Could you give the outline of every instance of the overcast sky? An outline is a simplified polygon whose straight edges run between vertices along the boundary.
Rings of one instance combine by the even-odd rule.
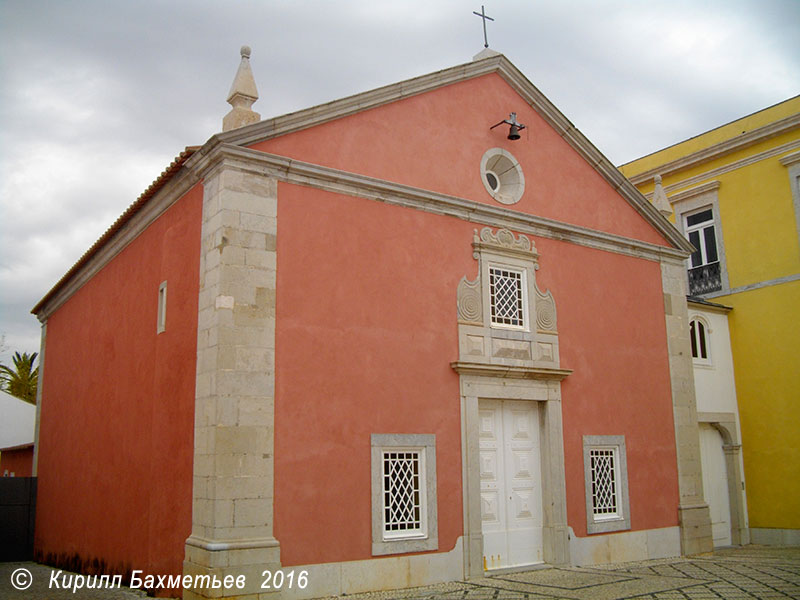
[[[0,333],[5,334],[4,363],[12,351],[39,351],[39,323],[28,311],[186,145],[201,144],[221,128],[221,119],[230,107],[224,102],[239,61],[240,45],[252,46],[251,63],[261,97],[254,107],[264,119],[465,62],[484,47],[479,0],[190,1],[118,0],[0,0]],[[595,0],[485,0],[490,47],[505,54],[612,162],[619,165],[800,93],[800,0]]]

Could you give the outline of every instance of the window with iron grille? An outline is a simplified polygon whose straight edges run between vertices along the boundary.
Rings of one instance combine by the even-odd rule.
[[[425,536],[425,493],[423,476],[424,470],[424,453],[420,449],[383,451],[383,490],[384,538]]]
[[[713,209],[708,207],[700,211],[684,216],[685,222],[685,231],[689,240],[696,249],[690,258],[689,278],[690,290],[690,295],[699,295],[721,290],[722,286],[719,256],[717,246]]]
[[[425,551],[438,549],[438,529],[436,499],[436,477],[435,434],[371,434],[372,458],[372,555],[382,555]]]
[[[616,459],[617,448],[594,448],[590,450],[593,513],[595,520],[619,517],[619,507]]]
[[[625,530],[630,528],[626,451],[624,436],[583,436],[586,498],[587,530],[588,534]]]
[[[515,327],[524,327],[524,297],[523,276],[522,272],[506,268],[489,267],[490,297],[490,315],[492,324]]]

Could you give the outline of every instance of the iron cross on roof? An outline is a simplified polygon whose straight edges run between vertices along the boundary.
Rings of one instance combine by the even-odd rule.
[[[483,25],[484,39],[485,43],[483,47],[488,48],[488,42],[486,26],[486,20],[493,21],[495,20],[485,14],[485,10],[482,4],[480,13],[473,11],[473,14],[477,15],[483,19]]]

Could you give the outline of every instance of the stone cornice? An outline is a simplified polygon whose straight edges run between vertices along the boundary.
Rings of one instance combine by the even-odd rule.
[[[292,159],[220,142],[216,147],[199,151],[187,162],[187,166],[202,176],[221,161],[241,169],[249,170],[290,183],[308,186],[336,193],[367,198],[383,202],[427,211],[493,227],[512,229],[518,232],[572,243],[593,248],[657,261],[666,258],[683,260],[694,250],[682,236],[680,249],[663,246],[519,212],[508,208],[485,204],[414,187]]]
[[[796,114],[742,134],[709,147],[671,161],[630,177],[630,181],[636,185],[650,180],[657,175],[665,177],[676,172],[696,166],[725,156],[732,153],[746,148],[776,136],[800,127],[800,114]]]
[[[782,165],[788,167],[800,163],[800,151],[790,154],[785,156],[779,159]]]
[[[279,547],[279,543],[274,537],[256,538],[216,540],[211,540],[200,536],[192,535],[184,542],[188,545],[211,551],[269,548]]]
[[[758,162],[778,156],[786,152],[800,148],[800,139],[784,144],[721,166],[676,182],[664,187],[665,192],[669,194],[684,187],[698,183],[708,179],[718,177],[726,173],[754,164]]]
[[[717,179],[704,184],[679,192],[668,197],[670,204],[674,204],[674,203],[714,191],[718,190],[721,185]]]
[[[526,379],[561,381],[571,374],[573,370],[565,369],[561,369],[537,367],[520,367],[468,362],[461,361],[451,362],[451,367],[461,375],[468,375],[499,378]]]
[[[718,190],[721,184],[717,179],[709,182],[690,188],[672,195],[668,197],[668,201],[672,204],[697,196]],[[652,192],[646,195],[647,199],[652,197]]]
[[[726,314],[730,313],[734,308],[716,303],[712,303],[701,299],[694,299],[691,297],[687,297],[687,305],[698,310],[706,310],[719,313]]]
[[[301,130],[387,104],[405,98],[413,96],[455,83],[495,72],[497,63],[501,58],[507,61],[504,57],[499,56],[478,61],[474,61],[353,95],[316,106],[258,122],[229,132],[217,134],[210,139],[209,143],[230,143],[243,146]]]

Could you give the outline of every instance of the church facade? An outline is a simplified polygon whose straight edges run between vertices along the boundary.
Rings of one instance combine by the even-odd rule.
[[[262,588],[264,571],[306,572],[305,586],[283,587],[281,596],[304,598],[455,580],[538,564],[591,564],[702,552],[711,549],[711,525],[703,494],[683,263],[693,247],[505,57],[487,50],[469,63],[274,119],[262,120],[249,107],[258,96],[245,49],[222,133],[182,154],[33,309],[42,323],[43,360],[37,462],[39,485],[36,554],[44,562],[97,571],[246,577],[248,587],[224,592],[233,597],[276,593]],[[169,590],[186,598],[206,597],[210,590]]]

